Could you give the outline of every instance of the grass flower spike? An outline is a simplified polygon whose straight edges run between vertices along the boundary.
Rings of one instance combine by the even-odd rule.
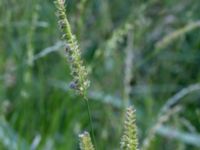
[[[66,51],[69,64],[70,64],[71,74],[73,78],[73,80],[70,85],[70,87],[74,89],[81,95],[85,96],[87,88],[89,87],[89,81],[87,78],[88,73],[85,66],[84,66],[82,61],[81,58],[81,53],[76,39],[75,35],[72,34],[71,28],[65,12],[65,9],[64,0],[56,0],[55,3],[55,4],[57,8],[57,13],[59,20],[59,24],[63,34],[63,37],[66,42]]]
[[[80,149],[83,150],[95,150],[93,144],[92,144],[90,136],[88,132],[84,132],[84,133],[79,135],[80,141]]]
[[[137,136],[137,131],[135,121],[135,111],[132,107],[128,107],[126,112],[126,116],[124,124],[124,131],[121,141],[121,149],[124,150],[137,150],[138,143]]]

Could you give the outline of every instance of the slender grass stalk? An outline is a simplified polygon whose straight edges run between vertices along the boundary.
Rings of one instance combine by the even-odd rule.
[[[198,83],[189,86],[183,89],[167,100],[165,104],[161,109],[156,122],[154,126],[151,128],[142,145],[142,150],[148,150],[150,148],[151,144],[154,139],[156,131],[161,125],[165,122],[174,114],[180,111],[180,107],[176,106],[182,99],[180,98],[182,98],[188,94],[192,92],[200,90],[200,86]]]
[[[177,30],[171,33],[166,36],[160,41],[157,43],[156,44],[156,48],[159,50],[164,48],[174,41],[178,38],[195,29],[200,27],[200,21],[198,21],[190,23],[184,27]]]
[[[55,3],[55,4],[57,8],[57,13],[59,20],[59,24],[61,29],[63,33],[63,37],[66,42],[66,51],[69,64],[70,64],[71,74],[73,78],[73,80],[70,85],[71,88],[75,89],[78,93],[84,97],[86,96],[86,90],[88,89],[89,85],[89,81],[87,78],[88,73],[85,66],[84,67],[83,62],[81,58],[81,54],[78,43],[76,39],[75,35],[72,34],[71,27],[67,18],[67,14],[65,13],[65,9],[64,0],[56,0]]]
[[[97,149],[96,144],[96,142],[94,134],[94,128],[92,119],[90,109],[91,111],[90,106],[90,105],[87,98],[85,98],[85,102],[87,106],[87,110],[89,118],[91,129],[92,134],[92,138],[93,138],[96,149]]]
[[[78,43],[76,39],[75,35],[72,34],[71,27],[67,18],[67,15],[65,11],[65,4],[64,6],[65,1],[63,0],[56,0],[55,3],[57,9],[57,13],[59,20],[59,24],[61,29],[63,33],[63,37],[67,44],[66,45],[66,50],[69,63],[70,64],[71,74],[73,77],[73,83],[72,81],[70,87],[74,89],[78,92],[78,94],[82,96],[87,106],[88,116],[89,116],[91,129],[94,142],[95,142],[92,120],[90,111],[90,107],[88,101],[88,99],[86,95],[86,92],[89,86],[89,81],[87,78],[88,73],[85,66],[84,66],[82,61],[81,58],[81,54]]]
[[[175,140],[180,141],[183,145],[183,143],[188,144],[189,144],[198,148],[199,150],[200,146],[200,134],[198,133],[194,133],[183,131],[179,129],[169,126],[163,125],[161,125],[158,129],[157,127],[156,133],[159,135],[171,140]]]
[[[148,134],[144,140],[142,146],[142,148],[140,149],[145,150],[149,150],[151,147],[153,140],[154,142],[156,132],[162,125],[163,124],[168,121],[170,117],[181,110],[181,107],[177,106],[176,107],[172,109],[166,113],[158,117],[157,122],[156,120],[156,124],[154,124],[154,126],[149,130]]]
[[[127,37],[127,46],[125,50],[126,55],[125,58],[124,67],[125,65],[124,70],[124,91],[123,93],[124,105],[126,109],[129,103],[131,91],[131,81],[133,77],[132,72],[132,68],[134,56],[133,49],[133,32],[131,32],[132,30],[130,29],[128,34]]]

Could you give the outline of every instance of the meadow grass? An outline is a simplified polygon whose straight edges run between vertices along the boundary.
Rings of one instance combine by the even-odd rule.
[[[0,149],[11,150],[16,149],[25,150],[29,149],[54,150],[66,150],[79,149],[80,134],[86,131],[91,134],[90,120],[83,97],[86,93],[89,100],[95,140],[96,140],[95,148],[102,150],[120,149],[120,143],[123,132],[125,106],[134,105],[137,128],[138,148],[152,150],[158,149],[199,150],[200,118],[199,92],[200,72],[199,68],[200,62],[199,13],[200,2],[195,0],[188,1],[184,0],[165,0],[161,1],[155,0],[150,1],[128,0],[121,1],[117,0],[66,0],[66,11],[72,34],[77,36],[75,43],[79,45],[80,53],[78,57],[89,74],[77,73],[85,76],[79,81],[83,87],[85,81],[90,80],[90,87],[78,88],[78,96],[69,86],[71,81],[75,82],[70,64],[65,55],[66,41],[60,38],[61,33],[59,29],[57,17],[55,16],[56,8],[52,1],[28,0],[0,0],[0,132]],[[144,143],[148,143],[146,147]]]

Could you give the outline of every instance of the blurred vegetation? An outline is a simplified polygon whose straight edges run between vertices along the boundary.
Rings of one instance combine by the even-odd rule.
[[[200,149],[200,30],[200,1],[195,0],[92,0],[66,0],[66,8],[73,31],[79,41],[84,61],[90,73],[91,86],[88,92],[89,101],[91,108],[97,150],[104,150],[119,149],[124,117],[124,107],[131,104],[136,110],[137,123],[139,142],[139,147],[151,150],[159,149],[166,150],[196,150]],[[36,149],[47,150],[79,149],[78,134],[85,130],[90,131],[90,125],[87,113],[87,107],[83,101],[83,98],[78,96],[69,88],[69,84],[72,79],[64,52],[64,46],[58,26],[55,7],[52,0],[0,0],[0,131],[0,150]],[[149,146],[145,147],[144,141],[151,141]]]

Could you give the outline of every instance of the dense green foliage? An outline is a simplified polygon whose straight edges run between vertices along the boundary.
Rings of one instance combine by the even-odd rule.
[[[139,148],[151,150],[170,150],[174,149],[183,150],[198,150],[200,146],[200,27],[199,0],[118,0],[66,0],[66,9],[70,24],[80,46],[84,63],[89,72],[90,87],[88,91],[88,96],[94,128],[95,140],[94,146],[99,150],[106,150],[119,149],[123,130],[124,112],[126,107],[131,104],[136,110],[136,118]],[[59,29],[56,14],[56,8],[52,0],[0,0],[0,131],[0,150],[19,150],[35,149],[48,150],[70,150],[79,149],[79,134],[86,130],[90,132],[90,123],[86,106],[82,96],[76,95],[74,91],[70,89],[69,85],[73,78],[70,74],[70,66],[65,57],[65,45],[60,37],[62,34]]]

